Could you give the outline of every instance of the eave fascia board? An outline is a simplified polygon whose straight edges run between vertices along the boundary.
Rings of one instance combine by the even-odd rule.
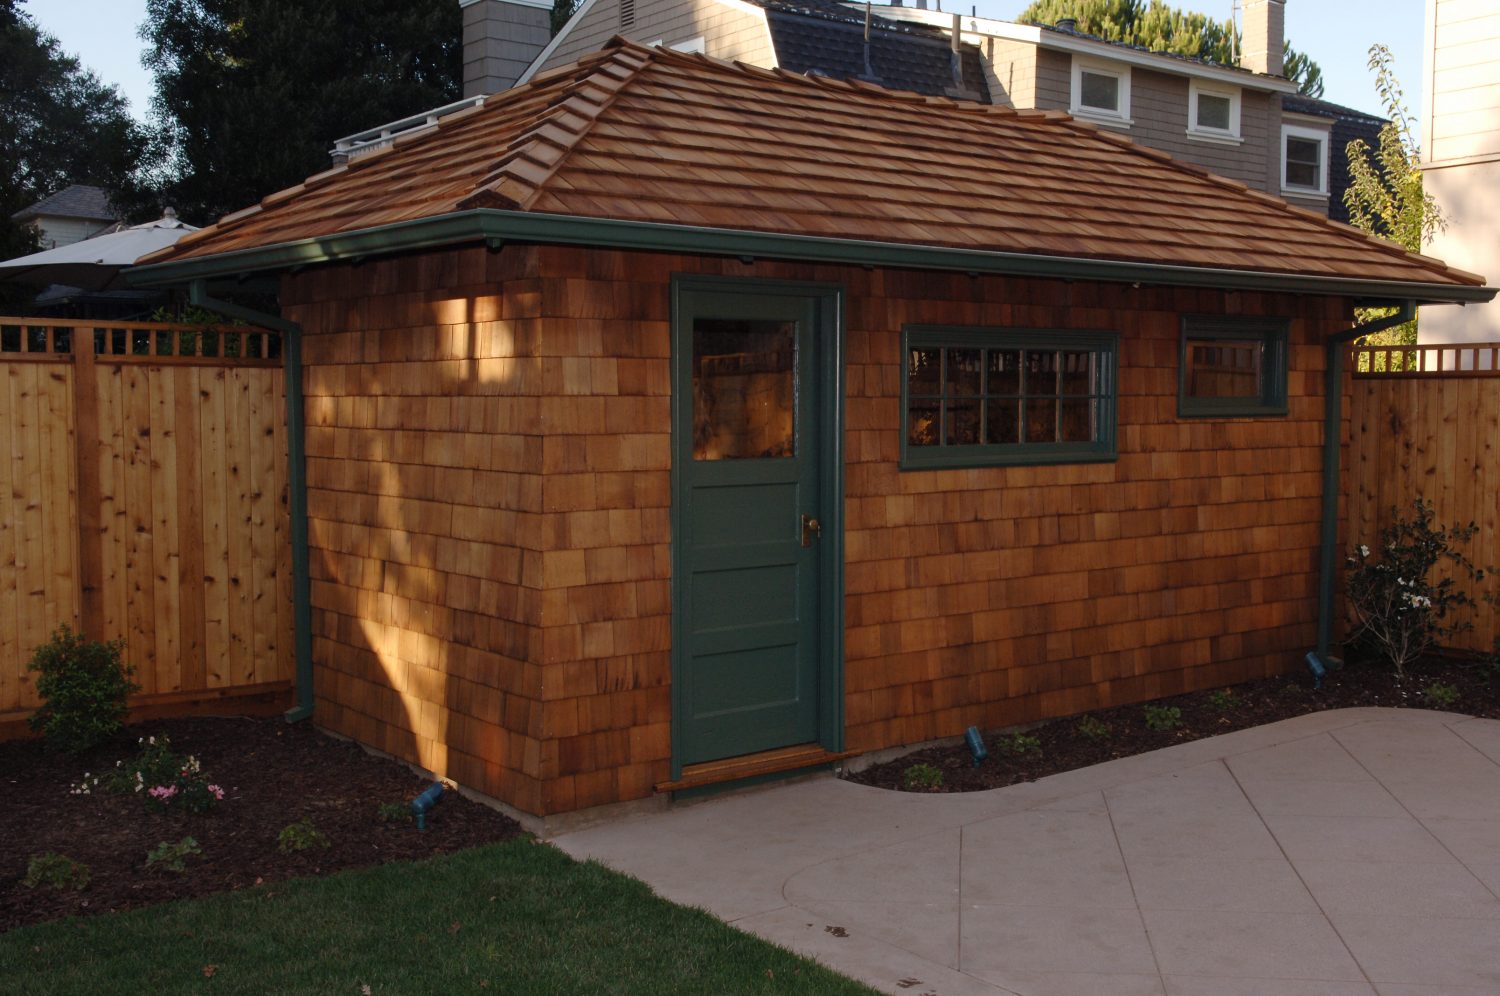
[[[498,246],[508,242],[577,245],[612,248],[1064,279],[1344,296],[1360,300],[1416,299],[1419,303],[1478,303],[1493,300],[1497,287],[1363,279],[939,247],[488,209],[474,209],[345,233],[138,267],[126,272],[130,286],[153,287],[324,263],[348,262],[379,255],[476,242]]]

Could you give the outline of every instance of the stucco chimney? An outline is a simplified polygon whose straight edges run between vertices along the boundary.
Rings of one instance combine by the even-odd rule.
[[[464,96],[469,97],[494,93],[510,88],[550,40],[551,0],[459,0],[463,15]]]
[[[1243,0],[1243,49],[1240,66],[1255,72],[1279,76],[1285,71],[1283,63],[1285,0]]]

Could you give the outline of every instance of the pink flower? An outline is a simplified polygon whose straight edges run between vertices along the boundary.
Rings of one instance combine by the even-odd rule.
[[[224,797],[224,790],[219,786],[215,784],[209,784],[207,787],[208,791],[218,800],[222,800]]]
[[[163,786],[158,785],[151,788],[148,793],[152,797],[162,801],[168,800],[177,794],[178,788],[174,785]]]

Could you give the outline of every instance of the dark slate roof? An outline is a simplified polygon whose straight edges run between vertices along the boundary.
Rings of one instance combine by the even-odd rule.
[[[74,184],[13,214],[12,220],[22,221],[41,216],[76,218],[106,221],[118,220],[119,215],[109,206],[107,193],[101,188],[93,186]]]
[[[1347,146],[1354,138],[1362,139],[1372,151],[1378,147],[1380,130],[1388,122],[1384,118],[1328,101],[1299,95],[1284,95],[1282,101],[1283,111],[1332,118],[1330,141],[1329,217],[1348,224],[1349,214],[1344,202],[1344,194],[1350,184],[1349,180]]]
[[[906,90],[930,96],[966,97],[985,104],[990,102],[979,51],[972,45],[961,45],[961,88],[955,87],[950,42],[946,33],[926,25],[898,22],[876,16],[872,20],[869,67],[864,60],[864,15],[835,0],[752,0],[767,11],[767,20],[778,63],[784,70],[841,79],[861,79],[895,90]]]

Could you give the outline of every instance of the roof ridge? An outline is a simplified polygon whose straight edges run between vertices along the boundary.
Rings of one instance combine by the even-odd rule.
[[[605,111],[653,59],[657,51],[614,36],[572,93],[562,94],[511,140],[490,172],[480,180],[473,192],[455,204],[457,209],[490,208],[526,210],[542,192],[546,184]]]

